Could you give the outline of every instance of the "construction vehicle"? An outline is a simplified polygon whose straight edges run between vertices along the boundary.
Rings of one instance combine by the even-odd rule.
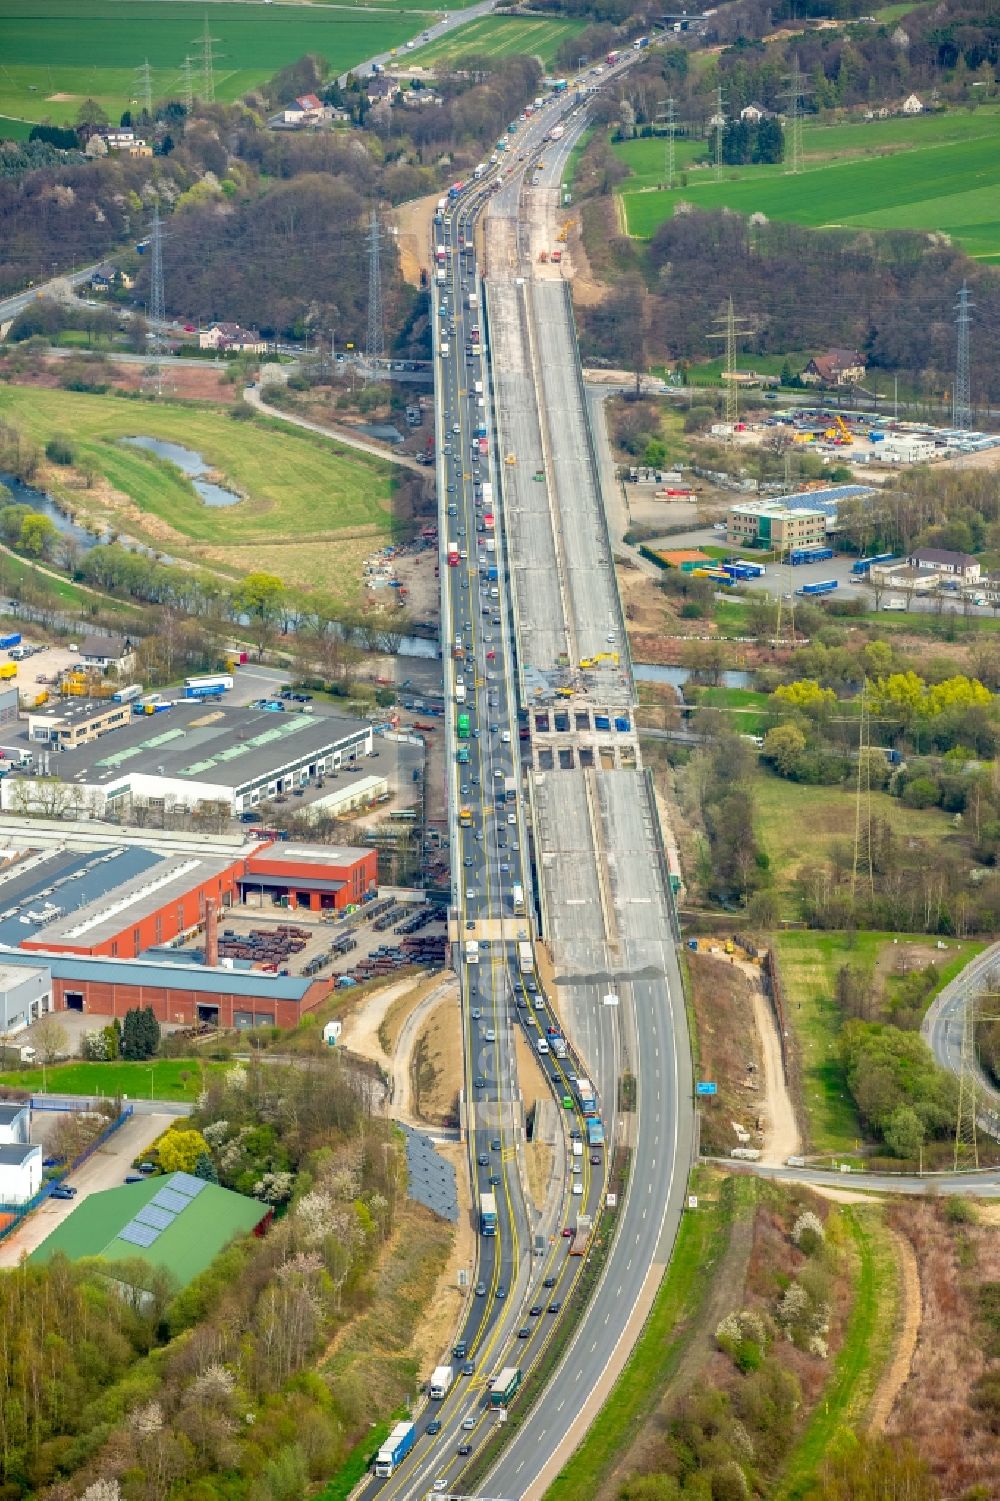
[[[99,673],[76,669],[66,674],[59,685],[60,695],[96,698],[111,698],[118,686],[113,682],[102,679]]]
[[[516,455],[512,454],[508,454],[505,459],[505,465],[512,466],[516,464]]]
[[[841,446],[849,446],[854,444],[854,437],[840,415],[837,415],[832,426],[824,432],[824,438]]]
[[[542,265],[548,262],[548,251],[543,249],[539,254],[539,261]]]
[[[609,662],[615,666],[619,665],[619,656],[617,652],[601,652],[591,657],[581,659],[579,665],[580,669],[585,670],[593,669],[603,662]]]
[[[560,687],[555,690],[557,696],[568,698],[572,698],[574,695],[574,690],[569,687]]]

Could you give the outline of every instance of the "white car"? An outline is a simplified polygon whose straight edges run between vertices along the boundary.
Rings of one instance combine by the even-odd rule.
[[[575,1196],[582,1196],[583,1191],[582,1184],[578,1181],[574,1181],[572,1185],[572,1194]]]
[[[511,743],[511,735],[509,730],[505,729],[501,731],[501,742],[505,744]]]
[[[507,814],[507,824],[510,826],[516,826],[517,822],[517,814],[512,812]]]

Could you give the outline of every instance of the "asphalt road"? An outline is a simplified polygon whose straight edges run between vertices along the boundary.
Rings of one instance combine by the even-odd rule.
[[[55,286],[68,283],[73,287],[79,286],[88,280],[101,262],[96,262],[78,270],[55,278],[51,281],[34,286],[0,301],[0,325],[13,320],[20,312],[38,297],[47,295]]]
[[[581,1214],[612,1210],[607,1226],[617,1232],[596,1292],[552,1378],[484,1484],[491,1495],[522,1496],[532,1491],[578,1431],[583,1406],[627,1348],[668,1257],[681,1212],[691,1150],[691,1089],[685,1016],[649,788],[639,769],[524,777],[532,751],[520,738],[515,689],[544,675],[531,659],[538,643],[545,671],[624,637],[597,468],[593,461],[568,295],[559,282],[540,289],[519,277],[525,261],[519,220],[522,171],[556,120],[576,121],[546,165],[555,175],[584,120],[575,100],[563,94],[512,133],[490,180],[471,186],[438,227],[439,269],[434,288],[437,451],[453,895],[457,962],[463,984],[466,1125],[480,1212],[486,1192],[496,1193],[497,1234],[480,1236],[480,1260],[447,1398],[425,1405],[416,1420],[421,1439],[391,1477],[368,1482],[363,1494],[398,1497],[467,1492],[466,1469],[498,1420],[488,1407],[488,1384],[502,1366],[517,1365],[528,1379],[551,1339],[581,1264],[559,1231]],[[537,1049],[562,1112],[562,1150],[555,1187],[541,1216],[523,1195],[522,1122],[513,1043],[519,1025],[533,1046],[559,1026],[573,1046],[564,1062]],[[632,1152],[623,1202],[607,1206],[604,1154],[570,1153],[571,1134],[584,1128],[573,1084],[585,1067],[596,1084],[608,1139]],[[523,974],[517,946],[530,921],[514,911],[516,884],[532,899],[525,794],[534,800],[534,868],[540,872],[540,920],[556,965],[555,983],[546,999],[535,973]],[[590,680],[597,704],[631,704],[631,675],[625,660]],[[474,224],[493,193],[485,227],[492,274],[487,307],[473,251]],[[618,1112],[618,1080],[625,1069],[637,1079],[637,1108]],[[496,249],[513,248],[504,275]],[[541,567],[532,553],[535,541],[547,554]]]
[[[996,983],[989,984],[1000,971],[1000,943],[994,943],[975,958],[941,991],[928,1010],[921,1028],[922,1034],[940,1064],[957,1075],[961,1074],[963,1024],[967,1007],[974,996],[989,986],[995,991]],[[977,1065],[977,1079],[984,1107],[1000,1116],[1000,1093]],[[991,1015],[1000,1010],[1000,1005],[990,1005]]]

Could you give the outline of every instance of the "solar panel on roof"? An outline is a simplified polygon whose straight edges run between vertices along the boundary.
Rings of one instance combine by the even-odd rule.
[[[149,1248],[161,1234],[161,1230],[153,1226],[140,1223],[136,1220],[131,1220],[119,1233],[118,1239],[143,1248]]]
[[[207,1185],[205,1180],[184,1172],[177,1172],[172,1177],[169,1189],[183,1195],[188,1199],[196,1197]]]
[[[134,1222],[148,1225],[160,1230],[166,1229],[176,1219],[176,1214],[162,1207],[157,1206],[155,1199],[136,1213]]]
[[[170,1187],[162,1187],[150,1202],[150,1205],[162,1210],[167,1211],[172,1215],[176,1215],[185,1209],[190,1201],[188,1196],[180,1192],[176,1192]]]

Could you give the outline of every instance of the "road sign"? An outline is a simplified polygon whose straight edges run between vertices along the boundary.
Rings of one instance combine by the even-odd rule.
[[[696,1094],[700,1096],[713,1096],[717,1094],[717,1085],[714,1081],[696,1082]]]

